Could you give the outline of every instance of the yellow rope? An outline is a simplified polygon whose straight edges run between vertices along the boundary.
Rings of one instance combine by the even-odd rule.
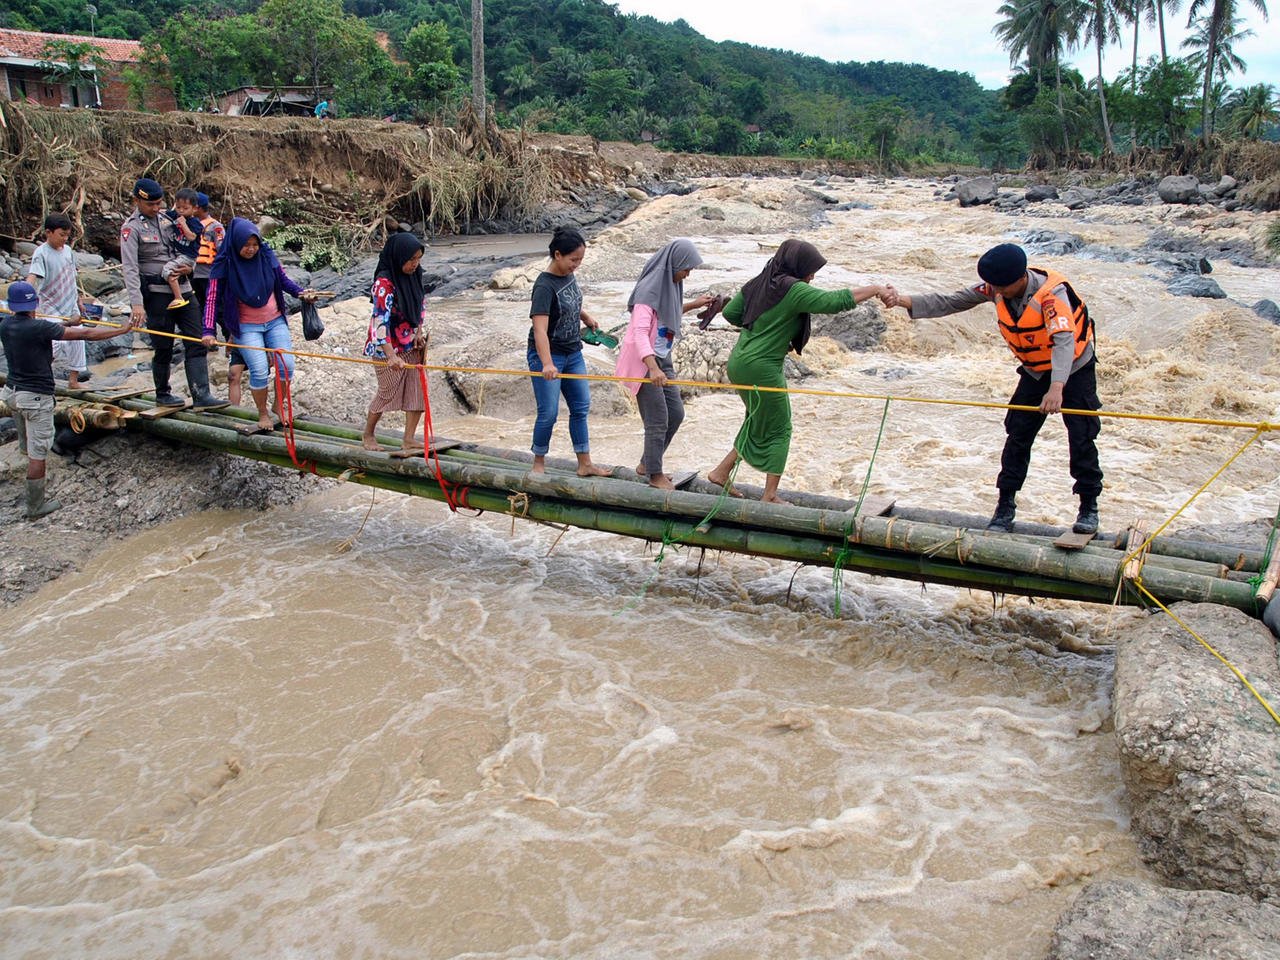
[[[1039,406],[1017,405],[988,401],[916,397],[785,386],[781,387],[676,379],[668,379],[669,385],[704,389],[765,392],[791,395],[894,402],[1033,412],[1039,412]],[[1248,429],[1261,433],[1280,429],[1280,425],[1265,421],[1253,422],[1118,411],[1063,408],[1060,412],[1065,415]],[[406,364],[406,368],[420,368],[426,371],[464,373],[482,376],[540,377],[542,372],[525,369],[491,368],[428,364]],[[315,359],[377,366],[385,366],[387,361],[297,350],[279,351],[297,358]],[[560,379],[621,383],[647,383],[648,377],[624,377],[600,374],[561,374]],[[200,344],[203,339],[139,326],[135,331]],[[267,352],[270,348],[214,340],[215,346]],[[122,327],[126,325],[109,321],[89,319],[83,322],[89,325]],[[38,314],[49,319],[80,323],[80,319]]]
[[[1253,436],[1247,441],[1207,480],[1172,515],[1121,561],[1122,566],[1141,552],[1150,545],[1157,535],[1163,531],[1193,502],[1240,456],[1261,436],[1263,429],[1260,425]]]
[[[1276,723],[1280,726],[1280,716],[1276,711],[1241,672],[1189,626],[1148,591],[1139,577],[1133,582],[1139,591],[1182,627],[1216,658],[1235,674],[1241,682],[1258,701]]]

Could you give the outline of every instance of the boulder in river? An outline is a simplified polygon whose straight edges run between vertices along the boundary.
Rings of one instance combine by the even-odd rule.
[[[1200,184],[1196,177],[1174,175],[1164,177],[1157,186],[1157,192],[1163,202],[1171,204],[1183,204],[1197,202],[1200,198]]]
[[[978,177],[958,183],[955,188],[955,192],[961,207],[967,207],[984,204],[991,203],[998,197],[998,189],[993,178],[989,177]]]

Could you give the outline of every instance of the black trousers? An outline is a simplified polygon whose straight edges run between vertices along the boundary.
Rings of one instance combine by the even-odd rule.
[[[997,486],[1002,493],[1013,493],[1021,489],[1025,480],[1035,439],[1047,416],[1038,412],[1009,410],[1005,418],[1006,440],[1002,454]],[[1073,491],[1076,495],[1097,497],[1101,493],[1103,480],[1095,441],[1100,432],[1100,419],[1096,417],[1063,414],[1062,418],[1068,434],[1070,473],[1074,480]],[[1096,359],[1069,376],[1063,388],[1063,408],[1099,410],[1101,406],[1096,387]],[[1019,367],[1019,384],[1009,401],[1010,405],[1039,406],[1052,383],[1048,374],[1037,379]]]
[[[183,341],[183,358],[189,384],[202,383],[207,387],[207,351],[200,339],[203,335],[203,321],[194,300],[178,310],[167,310],[171,298],[170,292],[156,293],[146,291],[143,296],[148,328],[155,331],[175,333],[194,338],[195,342]],[[158,390],[167,391],[169,386],[169,375],[175,341],[170,336],[152,336],[153,349],[153,379]]]

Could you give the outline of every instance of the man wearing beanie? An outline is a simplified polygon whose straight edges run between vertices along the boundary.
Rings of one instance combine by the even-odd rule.
[[[39,301],[35,288],[27,282],[15,282],[8,288],[7,312],[0,314],[0,340],[8,366],[7,384],[0,392],[0,398],[11,410],[17,431],[20,452],[28,457],[26,507],[26,518],[35,520],[60,508],[58,501],[46,498],[46,460],[54,434],[54,384],[51,347],[54,341],[105,340],[124,332],[117,326],[88,327],[70,326],[37,316]],[[67,318],[74,323],[78,318]]]
[[[170,311],[171,291],[162,275],[176,241],[176,224],[162,215],[164,191],[158,182],[142,177],[134,185],[132,194],[135,210],[121,225],[121,257],[125,287],[131,302],[133,323],[161,333],[178,333],[191,339],[183,342],[184,365],[194,410],[215,409],[229,405],[215,398],[209,389],[206,349],[202,343],[203,324],[195,302]],[[170,370],[174,341],[172,337],[157,335],[152,337],[154,352],[152,366],[157,406],[183,406],[184,401],[170,391]],[[185,276],[181,281],[184,294],[190,294],[190,286]]]
[[[1016,495],[1025,481],[1033,443],[1047,416],[1065,409],[1097,410],[1102,407],[1097,395],[1093,324],[1086,306],[1065,277],[1050,270],[1028,266],[1024,250],[1006,242],[990,249],[980,259],[976,269],[983,282],[951,294],[897,295],[896,304],[905,307],[912,319],[947,316],[989,302],[995,305],[999,329],[1019,365],[1019,382],[1008,404],[1040,408],[1036,411],[1008,410],[1005,419],[1006,438],[997,483],[999,501],[987,529],[1011,531],[1016,513]],[[1095,533],[1098,528],[1098,502],[1103,480],[1095,442],[1101,428],[1097,416],[1063,414],[1068,437],[1071,475],[1080,504],[1073,530],[1078,533]]]

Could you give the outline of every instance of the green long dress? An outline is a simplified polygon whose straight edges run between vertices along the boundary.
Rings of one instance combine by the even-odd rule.
[[[824,291],[798,280],[778,304],[761,314],[751,328],[742,331],[728,361],[727,372],[732,383],[785,388],[783,362],[800,327],[799,315],[805,313],[834,314],[852,309],[856,304],[850,290]],[[786,393],[739,390],[738,394],[746,407],[747,416],[736,437],[734,447],[748,464],[764,473],[783,474],[787,460],[792,430],[789,397]],[[740,291],[723,310],[723,317],[733,325],[740,326],[744,313],[744,299]]]

